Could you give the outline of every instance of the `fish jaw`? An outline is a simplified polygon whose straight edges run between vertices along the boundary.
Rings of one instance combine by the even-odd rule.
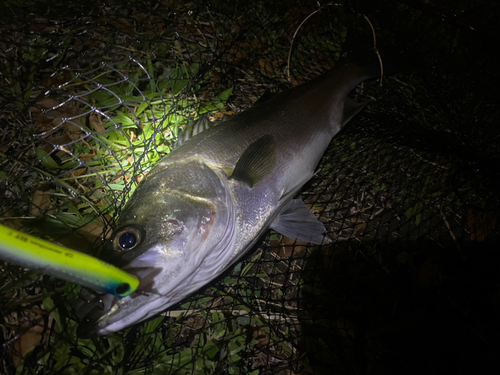
[[[206,165],[201,159],[197,158],[153,173],[143,183],[131,200],[120,220],[117,231],[112,235],[110,243],[115,245],[121,241],[116,235],[122,234],[129,226],[142,228],[144,232],[139,244],[132,249],[135,257],[125,265],[120,257],[120,251],[124,251],[122,257],[129,255],[126,250],[114,249],[105,256],[112,263],[119,264],[129,273],[139,278],[140,284],[137,291],[120,300],[114,300],[110,307],[100,309],[96,308],[82,319],[80,330],[84,335],[100,335],[116,331],[155,315],[176,303],[203,286],[218,270],[220,260],[227,262],[232,255],[235,242],[235,209],[232,196],[226,178]]]
[[[81,318],[80,324],[78,328],[78,335],[82,338],[89,338],[119,331],[137,322],[147,319],[149,311],[158,311],[165,302],[157,296],[152,296],[136,292],[120,300],[114,299],[111,306],[108,305],[101,300],[92,302],[96,303],[101,301],[100,305],[96,305],[85,317]],[[133,308],[133,313],[130,312]],[[105,298],[110,296],[103,296]]]

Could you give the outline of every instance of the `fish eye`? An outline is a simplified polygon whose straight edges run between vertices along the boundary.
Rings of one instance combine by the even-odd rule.
[[[126,232],[122,234],[121,234],[119,238],[118,239],[119,246],[123,248],[124,249],[130,249],[136,246],[137,242],[137,238],[135,234],[131,232]]]
[[[115,249],[123,251],[123,250],[127,251],[133,249],[143,241],[144,237],[143,233],[144,231],[139,228],[135,226],[127,226],[117,230],[113,240],[113,244]]]

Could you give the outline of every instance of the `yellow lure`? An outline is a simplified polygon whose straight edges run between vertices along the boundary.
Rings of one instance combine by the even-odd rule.
[[[39,270],[44,273],[102,292],[111,294],[118,298],[124,297],[135,291],[139,285],[139,280],[135,277],[118,268],[89,255],[66,248],[7,227],[0,224],[0,258],[23,267]]]

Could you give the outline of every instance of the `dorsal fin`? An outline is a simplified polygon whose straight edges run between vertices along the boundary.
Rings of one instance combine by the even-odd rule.
[[[196,135],[212,127],[220,124],[225,119],[216,120],[215,122],[211,122],[207,114],[201,115],[197,121],[191,120],[190,119],[187,123],[185,128],[179,131],[176,143],[174,144],[174,150]]]

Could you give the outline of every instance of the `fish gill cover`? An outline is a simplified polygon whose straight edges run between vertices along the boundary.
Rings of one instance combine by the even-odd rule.
[[[500,38],[495,25],[499,6],[490,2],[358,1],[319,3],[312,1],[170,1],[48,2],[9,0],[2,4],[0,44],[0,219],[3,224],[97,256],[130,195],[152,167],[173,149],[180,132],[204,113],[213,121],[246,110],[267,92],[279,92],[310,80],[332,67],[341,54],[346,36],[354,34],[372,38],[372,24],[377,44],[402,50],[411,60],[400,73],[360,85],[351,96],[357,101],[370,103],[333,141],[320,163],[318,172],[299,194],[325,226],[331,244],[316,247],[269,232],[247,256],[216,281],[159,316],[111,335],[90,339],[78,338],[75,308],[81,287],[6,263],[0,263],[1,374],[300,374],[472,373],[497,363],[495,344],[500,331],[498,228],[500,142],[498,69],[492,53]]]

